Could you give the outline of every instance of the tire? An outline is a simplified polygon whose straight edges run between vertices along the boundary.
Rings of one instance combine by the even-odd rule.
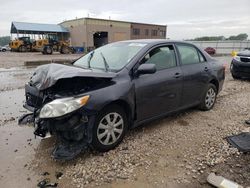
[[[215,85],[210,83],[211,84],[208,84],[206,91],[203,95],[202,98],[200,106],[200,110],[207,111],[212,109],[216,101],[217,95],[217,89]]]
[[[239,79],[242,78],[233,74],[232,75],[233,79]]]
[[[53,48],[50,46],[45,46],[44,49],[44,54],[47,54],[52,55],[53,51]]]
[[[27,47],[23,45],[19,47],[18,50],[20,52],[27,52]]]
[[[63,54],[69,54],[70,52],[70,48],[64,45],[61,47],[60,53]]]
[[[120,106],[116,105],[112,105],[107,107],[103,110],[97,116],[92,132],[92,142],[91,144],[94,149],[98,151],[105,152],[115,148],[123,139],[126,133],[128,126],[128,122],[127,117],[124,111]],[[110,123],[109,125],[108,123],[108,118]]]
[[[2,52],[6,52],[6,49],[2,49]]]

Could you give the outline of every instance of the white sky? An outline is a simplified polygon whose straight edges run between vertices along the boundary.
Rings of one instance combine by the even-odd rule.
[[[142,1],[130,0],[104,0],[106,1],[94,0],[87,1],[79,0],[58,0],[60,1],[50,0],[35,1],[29,0],[0,0],[0,36],[6,35],[10,35],[10,27],[12,21],[16,21],[40,23],[51,23],[56,24],[65,20],[89,16],[91,17],[108,19],[108,18],[126,21],[142,22],[168,25],[167,37],[174,39],[188,39],[203,36],[223,35],[227,37],[231,35],[236,35],[240,33],[246,33],[250,36],[250,0],[146,0]]]

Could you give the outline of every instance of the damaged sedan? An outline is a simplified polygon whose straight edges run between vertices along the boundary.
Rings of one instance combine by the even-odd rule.
[[[54,159],[71,159],[89,147],[104,152],[115,148],[123,139],[127,130],[153,120],[181,110],[196,106],[203,110],[211,110],[215,103],[217,94],[221,91],[224,82],[225,72],[223,65],[212,58],[201,49],[190,43],[164,40],[135,40],[112,43],[99,48],[85,55],[70,65],[55,64],[43,65],[37,68],[25,88],[26,99],[24,107],[32,112],[32,114],[23,116],[19,122],[23,123],[29,116],[29,121],[34,122],[35,129],[34,134],[38,136],[44,137],[49,133],[57,137],[57,143],[53,153]]]

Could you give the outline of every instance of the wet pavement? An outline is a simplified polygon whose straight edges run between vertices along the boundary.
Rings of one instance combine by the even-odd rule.
[[[34,187],[38,178],[35,172],[29,169],[28,164],[31,164],[32,160],[34,160],[35,154],[40,141],[37,138],[35,141],[32,128],[26,127],[18,127],[16,121],[12,121],[0,127],[0,152],[1,150],[0,159],[0,177],[1,187],[18,187],[22,188],[27,187]]]
[[[13,67],[9,69],[4,68],[0,68],[0,81],[1,79],[0,91],[13,90],[13,89],[24,88],[24,84],[27,82],[34,71],[35,68],[33,67],[19,67],[13,68]]]
[[[49,154],[53,148],[53,138],[43,140],[39,138],[35,138],[33,133],[34,129],[33,125],[25,126],[18,126],[18,118],[23,114],[27,113],[29,112],[22,107],[25,99],[24,92],[24,85],[27,83],[35,68],[33,67],[23,67],[0,68],[0,78],[1,82],[0,89],[0,152],[1,150],[0,158],[0,180],[1,184],[0,187],[8,187],[31,188],[36,187],[38,182],[46,178],[50,178],[51,182],[58,182],[55,176],[58,168],[60,170],[61,164],[52,160]],[[41,175],[45,172],[49,172],[50,175],[45,176]],[[68,183],[64,183],[58,187],[64,187]],[[47,165],[50,160],[51,164]]]

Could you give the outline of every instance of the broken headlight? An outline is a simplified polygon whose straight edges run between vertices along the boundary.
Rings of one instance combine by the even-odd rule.
[[[85,105],[88,101],[90,96],[88,95],[86,96],[85,96],[77,98],[71,97],[67,98],[57,99],[43,106],[40,112],[39,117],[42,118],[52,118],[59,117],[74,111],[80,108]]]

